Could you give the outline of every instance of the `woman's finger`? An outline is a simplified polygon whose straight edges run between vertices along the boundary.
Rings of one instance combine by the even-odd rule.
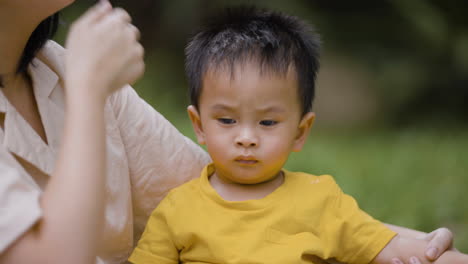
[[[401,260],[397,258],[394,258],[390,261],[392,261],[392,264],[404,264]]]
[[[130,15],[124,9],[120,8],[114,8],[112,13],[112,17],[113,17],[117,19],[122,21],[127,24],[131,23],[132,20]]]
[[[87,11],[83,15],[80,19],[80,20],[85,21],[92,23],[99,20],[100,19],[106,14],[112,10],[112,8],[111,4],[107,1],[100,1],[92,7]]]
[[[140,32],[137,27],[132,24],[128,24],[129,28],[129,29],[135,37],[135,38],[138,42],[140,40],[140,36],[141,36]]]
[[[418,258],[414,256],[410,258],[409,261],[410,264],[421,264],[420,260]]]
[[[427,235],[428,236],[424,239],[430,242],[427,245],[425,254],[427,259],[432,261],[437,259],[440,255],[442,253],[451,248],[453,243],[453,233],[449,229],[445,228],[440,228]]]

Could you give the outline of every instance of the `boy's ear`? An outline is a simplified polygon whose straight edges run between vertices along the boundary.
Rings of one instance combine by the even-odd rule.
[[[299,152],[301,150],[305,143],[311,128],[314,122],[315,118],[315,113],[313,112],[309,112],[305,115],[304,115],[299,124],[297,133],[293,148],[294,153],[295,152]]]
[[[188,114],[190,119],[199,144],[203,145],[206,143],[205,140],[205,136],[201,122],[201,119],[198,111],[194,105],[190,105],[187,109]]]

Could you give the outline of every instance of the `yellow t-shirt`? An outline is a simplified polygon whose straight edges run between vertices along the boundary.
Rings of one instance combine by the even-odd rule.
[[[220,263],[266,263],[271,264],[314,263],[314,256],[323,259],[334,259],[347,263],[369,263],[384,247],[396,234],[387,228],[383,224],[361,211],[353,198],[343,193],[330,175],[316,176],[299,172],[285,172],[284,183],[274,191],[262,199],[237,202],[226,201],[219,196],[209,183],[209,177],[215,169],[210,165],[203,170],[200,178],[195,179],[171,191],[152,213],[142,237],[129,260],[134,263]]]

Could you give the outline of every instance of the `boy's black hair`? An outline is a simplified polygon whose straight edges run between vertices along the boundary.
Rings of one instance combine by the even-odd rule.
[[[57,13],[51,16],[50,16],[41,22],[32,33],[28,40],[23,52],[22,56],[18,64],[16,71],[18,73],[24,73],[27,69],[28,66],[34,58],[39,50],[44,46],[46,42],[54,36],[57,31],[59,23],[59,14]],[[0,75],[0,87],[4,85]]]
[[[208,70],[215,70],[221,66],[227,66],[232,72],[235,65],[246,60],[252,59],[259,63],[261,72],[266,70],[278,74],[286,75],[290,65],[296,71],[298,82],[298,95],[302,105],[302,114],[311,111],[315,90],[315,80],[319,65],[319,56],[320,42],[319,35],[307,24],[296,17],[249,6],[227,8],[220,16],[216,17],[201,31],[192,38],[185,49],[186,59],[185,69],[188,80],[191,104],[198,108],[199,99],[202,91],[203,79]]]

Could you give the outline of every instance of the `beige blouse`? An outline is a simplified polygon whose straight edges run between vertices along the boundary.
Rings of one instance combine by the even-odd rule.
[[[105,246],[96,263],[123,263],[127,259],[140,235],[151,212],[170,189],[194,177],[198,177],[203,166],[209,162],[209,156],[192,141],[185,137],[160,114],[141,99],[131,87],[126,87],[110,96],[105,109],[107,132],[107,140],[108,166],[107,170],[105,227],[104,232]],[[63,63],[64,49],[54,42],[49,41],[28,69],[32,80],[37,103],[48,141],[47,145],[7,100],[0,89],[0,177],[0,253],[4,250],[35,223],[41,216],[41,209],[38,201],[42,191],[54,168],[60,143],[64,118],[64,93],[60,79],[63,74],[64,67]]]

